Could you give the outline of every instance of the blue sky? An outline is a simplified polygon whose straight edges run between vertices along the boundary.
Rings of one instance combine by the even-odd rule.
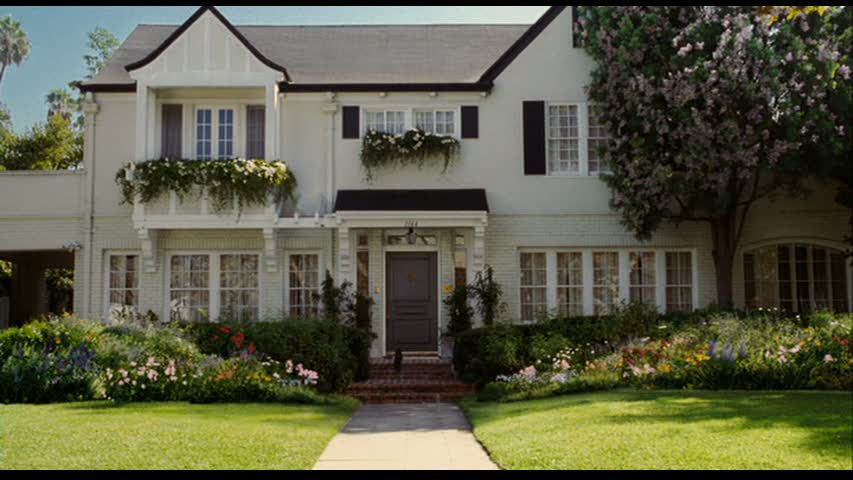
[[[22,66],[9,68],[0,90],[0,100],[11,110],[14,129],[19,132],[45,119],[46,111],[44,97],[53,88],[66,86],[70,81],[84,77],[85,69],[82,57],[86,52],[86,34],[99,26],[106,28],[123,40],[138,23],[180,24],[194,12],[196,7],[178,6],[112,7],[108,6],[86,7],[59,7],[1,6],[0,11],[1,16],[11,15],[21,22],[32,43],[31,55]],[[412,24],[435,23],[532,23],[547,10],[547,6],[345,6],[240,7],[221,7],[222,12],[235,24]]]

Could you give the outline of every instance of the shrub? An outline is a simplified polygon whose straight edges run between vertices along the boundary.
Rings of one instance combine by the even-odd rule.
[[[281,362],[289,360],[311,366],[319,372],[321,379],[317,389],[324,392],[342,391],[356,379],[363,376],[369,367],[368,362],[372,335],[361,330],[321,320],[300,320],[273,322],[214,324],[189,324],[184,327],[203,353],[228,357],[241,354],[244,350],[261,353]]]
[[[481,384],[491,381],[497,376],[515,372],[530,364],[530,357],[527,347],[527,335],[521,327],[504,324],[499,324],[493,326],[472,330],[457,337],[454,346],[454,367],[462,379],[470,383]]]
[[[503,293],[501,285],[494,281],[494,274],[491,266],[487,266],[482,272],[477,273],[474,284],[470,287],[472,296],[476,301],[477,307],[477,311],[484,325],[491,326],[495,324],[506,311],[506,304],[501,301]]]
[[[448,311],[449,321],[446,333],[447,337],[456,337],[465,332],[471,330],[473,323],[474,310],[469,303],[472,293],[471,289],[465,285],[457,285],[452,292],[443,302]]]
[[[54,320],[34,322],[18,329],[11,329],[0,333],[0,400],[4,403],[44,403],[90,399],[94,394],[97,369],[94,361],[97,335],[99,330],[96,326],[81,322],[69,317]]]

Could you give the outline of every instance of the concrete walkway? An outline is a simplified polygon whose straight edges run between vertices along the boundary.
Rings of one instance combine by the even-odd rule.
[[[334,438],[316,465],[314,470],[498,470],[472,434],[470,425],[460,407],[449,404],[425,404],[421,405],[370,405],[362,407],[354,416],[342,433]]]

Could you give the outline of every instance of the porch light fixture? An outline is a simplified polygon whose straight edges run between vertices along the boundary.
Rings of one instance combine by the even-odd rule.
[[[418,237],[417,233],[416,233],[414,228],[410,228],[406,236],[407,241],[409,245],[416,245]]]

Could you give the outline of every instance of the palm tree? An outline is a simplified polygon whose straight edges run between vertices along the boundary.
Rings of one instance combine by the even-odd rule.
[[[45,99],[48,106],[48,119],[55,115],[60,115],[67,119],[70,119],[75,108],[76,99],[64,88],[55,88],[47,95]]]
[[[0,84],[1,86],[7,68],[10,64],[19,65],[26,59],[30,52],[31,45],[26,33],[21,27],[20,22],[13,20],[10,15],[4,18],[0,18],[0,62],[2,62],[2,67],[0,67]]]

